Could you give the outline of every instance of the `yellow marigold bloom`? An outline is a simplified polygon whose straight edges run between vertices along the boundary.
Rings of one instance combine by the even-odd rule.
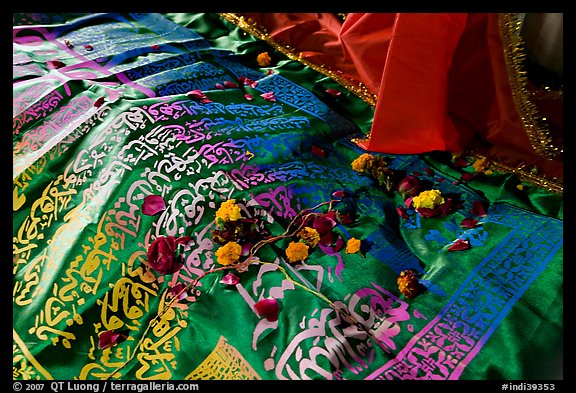
[[[421,192],[418,196],[414,197],[412,201],[415,208],[428,208],[433,209],[444,203],[444,199],[442,196],[440,191],[433,189],[434,190],[429,190]]]
[[[235,199],[231,199],[222,203],[220,207],[216,212],[216,218],[221,220],[224,222],[235,221],[241,218],[241,211],[238,205],[236,204]]]
[[[351,254],[353,254],[359,251],[361,246],[361,240],[360,240],[353,237],[348,240],[346,247],[346,253]]]
[[[257,62],[259,66],[264,67],[268,66],[271,62],[271,58],[268,53],[269,52],[262,52],[264,53],[260,53],[257,57]]]
[[[308,257],[308,252],[309,246],[301,242],[297,242],[291,241],[288,247],[285,251],[288,258],[290,262],[295,262],[302,261]]]
[[[362,173],[367,167],[370,163],[372,161],[373,157],[371,154],[367,153],[363,153],[358,157],[351,163],[352,168],[354,171]]]
[[[219,263],[222,265],[229,265],[238,261],[241,255],[242,251],[242,245],[232,241],[227,243],[216,251],[217,261]]]
[[[317,230],[313,228],[309,227],[304,227],[297,235],[304,243],[313,248],[317,245],[320,240],[320,236]]]

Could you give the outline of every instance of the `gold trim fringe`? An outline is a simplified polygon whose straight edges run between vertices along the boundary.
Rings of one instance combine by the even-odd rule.
[[[508,68],[508,75],[514,101],[523,123],[523,126],[533,148],[538,155],[548,159],[552,159],[559,158],[562,149],[553,145],[548,126],[535,105],[530,99],[532,95],[528,90],[527,85],[527,77],[523,65],[526,56],[524,48],[524,42],[520,34],[520,31],[522,23],[518,14],[500,13],[498,20],[500,29],[505,62]]]

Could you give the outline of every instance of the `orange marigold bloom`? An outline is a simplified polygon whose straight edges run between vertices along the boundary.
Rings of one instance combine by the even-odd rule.
[[[242,251],[242,245],[232,241],[227,243],[216,251],[217,261],[219,263],[222,265],[229,265],[238,261],[241,255]]]
[[[270,65],[272,59],[271,58],[268,53],[269,52],[262,52],[264,53],[260,53],[257,57],[257,62],[259,66],[264,67]]]
[[[235,221],[242,218],[241,211],[239,207],[236,203],[235,199],[231,199],[222,203],[220,207],[216,212],[217,222],[219,218],[223,222]]]
[[[411,299],[415,297],[420,293],[424,292],[425,288],[419,281],[412,270],[403,270],[397,278],[397,282],[399,290],[406,298]]]
[[[317,230],[313,228],[309,227],[304,227],[297,235],[304,243],[313,248],[317,245],[320,240],[320,236]]]
[[[291,241],[288,247],[285,251],[288,258],[291,263],[295,262],[302,261],[308,257],[308,252],[309,246],[301,242],[297,242]]]
[[[346,247],[346,253],[351,254],[353,254],[359,251],[360,251],[361,244],[361,240],[360,240],[353,237],[348,240]]]
[[[364,172],[369,165],[373,159],[372,155],[368,153],[363,153],[352,162],[351,165],[353,170],[360,173]]]

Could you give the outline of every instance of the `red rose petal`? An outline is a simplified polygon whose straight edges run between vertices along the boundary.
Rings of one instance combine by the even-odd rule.
[[[325,158],[327,155],[325,150],[315,145],[312,145],[311,148],[311,153],[316,156],[320,157]]]
[[[262,98],[268,101],[276,101],[275,98],[274,93],[272,92],[268,92],[260,95]]]
[[[152,216],[166,209],[166,204],[162,196],[158,195],[149,195],[144,198],[144,201],[142,207],[142,213],[146,215]]]
[[[466,167],[470,165],[470,162],[463,158],[457,158],[454,163],[454,166],[458,168]]]
[[[471,210],[471,213],[476,216],[481,217],[485,217],[487,214],[484,205],[481,201],[475,201],[474,203],[473,201],[473,206]]]
[[[448,249],[448,251],[458,251],[470,249],[470,244],[468,240],[465,240],[459,239],[453,243],[452,244]]]
[[[240,278],[234,274],[232,273],[228,273],[221,279],[220,283],[228,285],[235,285],[239,283],[240,282]]]
[[[397,207],[396,210],[399,216],[403,219],[408,219],[409,217],[407,213],[405,208],[403,207]]]
[[[118,340],[120,338],[121,334],[113,331],[105,331],[100,334],[99,335],[98,347],[101,349],[105,349],[110,347],[115,344]]]
[[[237,88],[238,86],[237,84],[230,81],[225,81],[224,83],[224,87],[227,88]]]
[[[92,51],[93,49],[92,45],[88,44],[84,45],[84,48],[88,51]]]
[[[327,93],[332,95],[335,96],[340,96],[342,94],[339,90],[333,89],[326,89],[326,91]]]
[[[181,283],[177,283],[177,284],[169,289],[169,293],[174,297],[178,296],[178,300],[182,300],[186,298],[187,298],[188,294],[184,291],[185,287],[185,285]]]
[[[216,83],[215,86],[217,89],[224,90],[225,88],[222,84],[218,83]]]
[[[57,60],[47,61],[47,65],[49,69],[56,69],[61,68],[66,66],[66,64],[60,61]]]
[[[460,180],[463,181],[468,181],[472,180],[475,176],[476,175],[468,172],[463,172],[460,177]]]
[[[257,302],[254,307],[256,311],[259,316],[264,316],[268,321],[272,322],[277,321],[278,317],[279,307],[277,300],[272,298],[264,299]]]
[[[251,94],[245,94],[245,99],[249,101],[253,100],[253,98]]]
[[[466,218],[461,221],[460,226],[471,229],[472,228],[476,227],[478,223],[478,220],[474,218]]]
[[[346,197],[345,196],[345,192],[342,190],[337,190],[332,193],[332,195],[334,198],[338,198],[338,199]]]
[[[101,97],[99,98],[94,102],[94,106],[97,108],[99,108],[105,101],[105,97]]]

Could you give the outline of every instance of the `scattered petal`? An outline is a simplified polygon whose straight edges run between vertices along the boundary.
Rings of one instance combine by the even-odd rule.
[[[398,187],[398,191],[403,198],[416,196],[420,190],[420,186],[419,179],[415,176],[407,175],[399,182]]]
[[[185,290],[186,286],[182,283],[178,283],[169,289],[169,293],[174,297],[178,297],[178,300],[182,300],[187,298],[188,296],[187,292]]]
[[[336,190],[338,191],[334,191],[332,194],[333,197],[336,198],[340,199],[345,197],[345,195],[346,195],[344,190]]]
[[[470,229],[476,227],[478,223],[478,220],[474,218],[465,218],[461,221],[460,226],[463,227]]]
[[[47,65],[49,69],[56,69],[61,68],[66,66],[66,64],[60,61],[56,60],[50,60],[52,61],[47,61]]]
[[[341,95],[342,94],[339,90],[333,89],[326,89],[326,93],[330,94],[337,97]]]
[[[186,96],[190,98],[201,102],[202,103],[208,103],[212,102],[202,91],[198,90],[193,90],[186,93]]]
[[[483,217],[487,215],[485,207],[482,201],[474,201],[473,204],[472,208],[470,211],[474,216]]]
[[[434,172],[429,168],[427,167],[425,168],[424,169],[425,173],[429,176],[433,176]]]
[[[94,106],[97,108],[99,108],[105,101],[105,97],[101,97],[99,98],[94,102]]]
[[[220,83],[215,83],[215,87],[218,89],[223,90],[225,89],[224,85],[223,85]]]
[[[403,207],[397,207],[396,210],[399,216],[403,219],[408,219],[409,217],[409,215],[407,213],[405,208]]]
[[[245,99],[249,101],[252,101],[253,100],[253,96],[252,95],[247,93],[246,95],[245,93]]]
[[[220,283],[232,286],[237,284],[240,282],[240,278],[234,274],[232,273],[228,273],[221,279]]]
[[[440,215],[444,216],[448,215],[452,210],[453,206],[453,199],[451,198],[446,198],[444,203],[437,208],[440,210]]]
[[[467,172],[463,172],[460,177],[460,180],[463,181],[468,181],[472,180],[475,176],[475,174]]]
[[[149,216],[153,216],[166,209],[166,203],[161,195],[149,195],[144,198],[144,201],[142,207],[142,213]]]
[[[105,331],[99,334],[98,346],[100,349],[104,349],[108,348],[117,343],[119,339],[121,336],[121,334],[111,330],[107,331]]]
[[[454,162],[454,166],[457,168],[461,168],[469,166],[471,164],[467,160],[461,157],[458,157]]]
[[[257,313],[261,317],[265,317],[268,321],[272,322],[277,321],[278,317],[279,309],[278,300],[271,298],[267,298],[269,299],[264,299],[257,302],[254,307]]]
[[[408,197],[410,198],[405,199],[404,203],[407,209],[410,209],[413,199],[413,197]]]
[[[239,87],[238,84],[235,83],[230,81],[225,81],[224,83],[224,87],[227,88],[237,88]]]
[[[275,71],[271,69],[267,71],[267,75],[271,75],[275,74]]]
[[[156,44],[154,45],[153,46],[152,44],[151,49],[155,50],[159,50],[160,49],[160,45]]]
[[[311,147],[311,153],[316,156],[319,157],[325,158],[327,155],[325,150],[313,144]]]
[[[74,47],[72,43],[68,40],[64,40],[65,45],[70,49],[72,49]]]
[[[260,95],[262,98],[268,101],[276,101],[275,97],[273,92],[268,92]]]
[[[448,251],[458,251],[470,249],[470,242],[467,240],[459,239],[452,243],[448,249]]]
[[[522,191],[524,187],[522,184],[519,184],[515,187],[519,190]]]
[[[92,51],[93,49],[92,45],[88,44],[84,45],[84,48],[88,51]]]

